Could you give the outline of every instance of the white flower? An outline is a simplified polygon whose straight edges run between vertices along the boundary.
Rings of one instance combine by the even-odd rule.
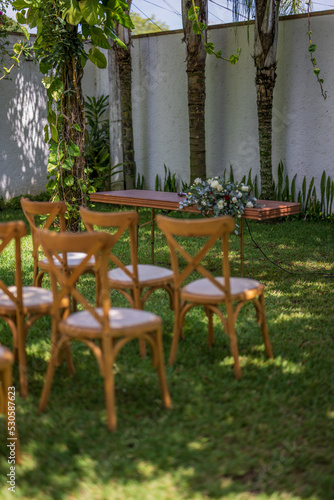
[[[216,189],[220,192],[221,192],[223,188],[221,184],[218,183],[218,185]]]
[[[201,200],[201,205],[204,206],[206,206],[206,202],[203,200],[202,202]]]
[[[237,197],[240,198],[242,197],[242,194],[239,190],[237,193]]]
[[[233,203],[237,203],[237,201],[238,201],[236,197],[233,197],[232,200]]]
[[[225,202],[223,200],[219,200],[217,204],[217,205],[219,209],[223,209],[225,205]]]
[[[249,191],[249,187],[245,185],[241,187],[242,191],[246,192]]]
[[[217,188],[219,184],[217,180],[213,180],[211,183],[211,187],[214,189],[218,189]]]
[[[197,178],[193,181],[195,182],[193,183],[197,185],[202,183],[202,182],[201,178]]]
[[[248,201],[246,205],[248,208],[252,208],[254,206],[252,202],[250,201],[249,202]]]

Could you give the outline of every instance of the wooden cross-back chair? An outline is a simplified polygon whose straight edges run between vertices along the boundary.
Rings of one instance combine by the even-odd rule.
[[[5,283],[3,280],[0,280],[0,318],[4,319],[11,329],[13,336],[14,355],[18,358],[20,379],[20,389],[22,397],[26,397],[28,393],[27,366],[25,344],[27,334],[29,329],[36,320],[43,315],[50,314],[53,299],[51,291],[35,287],[29,287],[23,286],[21,262],[21,238],[27,234],[27,230],[23,221],[14,221],[0,224],[0,255],[13,239],[15,246],[15,285]]]
[[[208,334],[209,346],[214,343],[212,314],[216,313],[221,320],[225,330],[229,337],[231,352],[234,359],[234,366],[235,376],[239,379],[242,375],[239,359],[238,345],[235,325],[238,314],[245,303],[250,301],[255,305],[258,322],[261,326],[263,339],[267,356],[273,357],[268,333],[265,310],[264,293],[264,285],[253,279],[231,277],[229,259],[229,234],[235,229],[235,223],[232,217],[224,217],[190,220],[173,219],[159,215],[156,219],[157,225],[165,234],[169,247],[174,275],[174,308],[175,316],[173,337],[169,363],[175,363],[179,338],[182,332],[185,315],[192,307],[203,305],[208,316],[209,330]],[[216,277],[202,265],[202,261],[209,251],[218,240],[221,240],[222,262],[221,275]],[[206,237],[205,242],[199,249],[196,255],[192,255],[177,241],[176,237],[195,238]],[[183,286],[185,280],[191,275],[193,271],[197,271],[203,277]],[[182,270],[179,264],[180,255],[186,260],[186,265]],[[220,304],[225,304],[225,315],[219,308]]]
[[[65,214],[67,210],[66,203],[62,201],[56,202],[35,202],[21,197],[21,206],[31,229],[33,244],[33,257],[34,261],[33,282],[33,286],[41,286],[44,274],[49,272],[49,262],[45,257],[41,258],[39,257],[40,246],[36,234],[36,229],[49,229],[53,227],[58,228],[60,232],[65,232],[66,226]],[[68,256],[67,271],[70,272],[85,256],[80,250]],[[95,262],[85,259],[86,265],[83,269],[83,273],[92,272]],[[40,222],[36,219],[45,216],[44,221]]]
[[[11,447],[7,448],[11,451],[9,460],[15,460],[15,462],[9,462],[14,465],[21,462],[21,457],[19,440],[17,428],[16,411],[16,392],[12,382],[12,366],[14,362],[13,354],[4,346],[0,345],[0,413],[5,415],[6,420],[7,438],[7,443],[5,443]]]
[[[78,340],[84,343],[91,349],[97,360],[104,383],[107,414],[107,423],[110,430],[116,429],[116,419],[114,385],[113,364],[121,348],[132,339],[141,339],[149,343],[153,352],[153,361],[158,373],[164,405],[168,408],[171,403],[165,374],[162,345],[162,320],[154,314],[144,311],[126,308],[111,308],[107,273],[110,250],[117,240],[115,236],[105,233],[61,234],[42,230],[38,230],[37,235],[50,264],[50,273],[54,300],[52,314],[53,319],[52,332],[51,357],[48,366],[45,383],[39,405],[39,410],[43,411],[46,407],[59,354],[68,343],[73,340]],[[76,288],[75,284],[85,265],[93,257],[94,263],[94,272],[100,283],[97,301],[98,307],[94,305]],[[85,251],[86,257],[70,274],[62,272],[62,267],[67,265],[66,260],[67,252]],[[72,294],[83,309],[77,312],[72,313],[68,310],[65,315],[60,314],[59,308],[64,298]],[[61,264],[56,266],[56,260]]]
[[[108,272],[109,284],[111,289],[119,290],[126,297],[132,308],[143,309],[146,301],[153,291],[159,289],[163,289],[167,291],[169,295],[171,308],[173,304],[173,270],[154,265],[138,264],[136,238],[136,229],[138,225],[139,217],[137,213],[133,211],[129,212],[109,213],[94,212],[82,207],[80,209],[81,217],[88,232],[94,232],[94,226],[98,226],[104,228],[118,228],[115,237],[119,240],[126,230],[129,230],[131,264],[126,264],[117,258],[115,254],[111,253],[110,258],[116,267]],[[141,342],[140,347],[141,354],[145,355],[145,347]]]

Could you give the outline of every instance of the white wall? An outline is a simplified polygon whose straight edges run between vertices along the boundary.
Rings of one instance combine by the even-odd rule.
[[[279,32],[277,80],[274,97],[273,144],[273,156],[274,174],[279,161],[283,160],[290,178],[297,172],[297,189],[301,186],[303,176],[307,175],[308,182],[315,175],[318,186],[323,169],[334,178],[333,160],[334,156],[334,65],[332,51],[334,44],[334,15],[312,16],[313,41],[318,47],[315,54],[328,95],[326,102],[321,96],[308,53],[307,18],[300,16],[279,21]],[[138,171],[144,175],[147,187],[154,189],[155,175],[164,176],[164,164],[185,181],[189,181],[189,157],[187,91],[185,52],[182,31],[167,34],[133,37],[133,108],[135,155]],[[239,62],[235,67],[212,56],[207,57],[207,82],[206,121],[207,163],[208,175],[218,174],[232,163],[238,180],[252,168],[253,174],[259,173],[259,162],[255,82],[255,72],[252,58],[253,26],[238,25],[209,29],[209,38],[228,56],[241,46],[242,54]],[[25,193],[36,194],[45,189],[47,157],[43,128],[46,123],[45,92],[37,66],[32,62],[24,62],[19,70],[13,70],[12,81],[0,81],[0,195],[7,198]],[[96,96],[109,93],[108,70],[100,71],[87,62],[83,87],[85,95]]]
[[[0,195],[7,199],[24,194],[38,194],[45,190],[46,180],[47,148],[44,142],[44,127],[46,123],[46,92],[41,82],[43,75],[39,72],[38,67],[33,61],[23,61],[20,68],[14,68],[10,74],[11,80],[1,80],[0,86]],[[95,67],[88,60],[83,81],[83,91],[85,95],[94,96],[108,93],[108,85],[107,70],[95,71]],[[9,38],[12,43],[17,42],[18,36],[13,35]]]
[[[317,45],[316,56],[328,95],[326,102],[322,97],[313,70],[308,51],[307,18],[302,16],[280,20],[279,31],[277,80],[274,93],[273,144],[273,163],[275,176],[279,161],[283,160],[290,179],[297,173],[297,190],[301,187],[303,176],[307,175],[308,183],[314,175],[318,186],[323,169],[334,178],[334,140],[334,93],[333,89],[334,69],[332,50],[334,43],[334,16],[330,15],[312,16],[313,42]],[[134,38],[133,57],[133,110],[136,160],[138,169],[144,175],[149,187],[153,190],[156,172],[163,178],[163,163],[167,165],[172,173],[177,172],[183,180],[189,181],[189,161],[187,91],[185,49],[181,31],[172,34],[140,37]],[[253,49],[253,26],[238,25],[209,30],[209,39],[228,56],[241,46],[242,52],[238,65],[233,66],[212,56],[207,56],[206,91],[206,142],[208,175],[217,175],[232,163],[238,180],[252,168],[252,174],[259,173],[259,160],[254,63],[251,56]]]

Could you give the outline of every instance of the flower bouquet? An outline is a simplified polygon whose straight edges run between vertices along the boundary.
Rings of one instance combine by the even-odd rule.
[[[216,177],[205,180],[197,178],[189,189],[185,195],[185,199],[179,202],[180,208],[196,205],[198,210],[205,216],[217,216],[228,215],[240,218],[243,214],[246,207],[249,208],[255,207],[257,199],[251,194],[250,187],[242,183],[231,182],[231,181],[226,182],[223,177]]]

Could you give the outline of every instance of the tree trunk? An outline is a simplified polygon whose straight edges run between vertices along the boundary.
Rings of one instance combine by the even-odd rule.
[[[195,35],[192,30],[193,22],[188,19],[188,12],[192,4],[191,0],[182,0],[182,14],[184,35],[187,51],[187,56],[188,102],[189,128],[190,154],[190,182],[192,183],[198,177],[206,179],[205,120],[205,71],[206,53],[204,45],[200,35]],[[198,17],[200,22],[207,24],[208,12],[208,0],[195,0],[195,5],[199,7]],[[206,30],[204,35],[206,38]]]
[[[132,43],[131,30],[121,25],[117,24],[117,32],[119,37],[127,47],[127,50],[114,43],[115,56],[118,63],[120,91],[121,101],[122,127],[123,170],[124,172],[124,189],[133,189],[135,186],[135,170],[134,147],[133,133],[132,112],[132,70],[131,47]],[[130,10],[131,6],[131,0],[127,2]]]
[[[256,13],[255,20],[254,55],[254,59],[256,70],[256,80],[257,102],[259,140],[260,160],[261,188],[261,199],[273,199],[274,195],[273,188],[272,163],[272,118],[273,94],[276,77],[276,62],[279,11],[279,1],[271,0],[255,0]]]
[[[80,58],[76,59],[70,55],[68,61],[62,68],[62,81],[64,88],[63,95],[61,101],[61,111],[63,119],[62,138],[69,149],[72,141],[80,150],[80,155],[73,156],[73,164],[71,169],[71,173],[73,177],[73,184],[68,181],[69,176],[69,172],[68,168],[61,167],[61,198],[68,203],[69,211],[68,229],[75,231],[79,230],[79,212],[73,208],[73,200],[80,206],[86,206],[86,198],[84,191],[86,182],[85,169],[84,149],[85,145],[85,125],[84,102],[81,82],[82,84],[83,70]],[[67,31],[73,32],[73,36],[76,41],[77,35],[77,26],[66,24]],[[80,131],[73,128],[74,124],[79,125]]]

